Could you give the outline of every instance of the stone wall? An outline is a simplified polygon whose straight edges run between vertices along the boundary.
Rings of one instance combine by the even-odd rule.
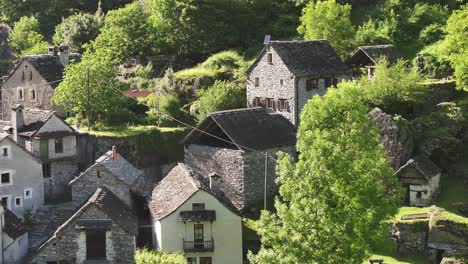
[[[46,200],[55,199],[66,199],[70,197],[70,188],[68,184],[72,179],[78,175],[78,165],[77,161],[72,159],[73,160],[58,160],[50,162],[51,172],[51,178],[44,178],[44,184],[45,196]]]
[[[113,220],[92,204],[77,218],[67,223],[64,229],[59,232],[31,259],[29,263],[40,264],[47,264],[47,261],[60,261],[60,263],[74,263],[81,264],[85,262],[86,258],[86,236],[84,231],[75,229],[77,219],[88,219]],[[111,263],[133,263],[135,248],[135,237],[125,232],[120,226],[113,222],[110,230],[106,231],[106,248],[107,260]]]
[[[415,221],[399,222],[395,223],[393,227],[396,240],[396,253],[401,256],[418,255],[424,255],[428,254],[427,240],[428,236],[429,229],[428,225],[428,221],[418,220],[413,220]]]

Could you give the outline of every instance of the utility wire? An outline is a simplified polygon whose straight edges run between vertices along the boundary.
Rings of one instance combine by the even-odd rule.
[[[35,87],[50,86],[48,85],[52,84],[63,81],[65,79],[60,79],[58,80],[57,80],[49,82],[42,84],[37,85],[33,85],[34,89]],[[16,89],[20,87],[22,88],[26,88],[24,87],[20,86],[16,88],[1,88],[0,90],[4,91],[7,90],[18,90]]]

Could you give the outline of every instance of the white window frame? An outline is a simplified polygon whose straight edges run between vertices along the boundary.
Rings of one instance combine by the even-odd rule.
[[[18,87],[17,90],[17,100],[20,101],[24,101],[25,99],[24,100],[25,96],[24,89],[23,87]],[[22,97],[18,96],[20,95],[20,90],[21,92]]]
[[[1,146],[0,149],[0,160],[7,160],[11,159],[11,146],[7,145],[5,146]],[[7,156],[3,156],[4,149],[8,149],[7,150],[8,155]]]
[[[1,204],[1,200],[4,198],[8,198],[8,201],[6,207],[7,205],[7,209],[11,210],[11,195],[2,195],[4,196],[0,196],[0,202]]]
[[[30,90],[30,101],[35,102],[37,101],[37,90],[33,88],[33,89]],[[34,93],[34,98],[33,96]]]
[[[9,170],[4,170],[6,171],[0,171],[0,186],[8,186],[13,184],[13,171]],[[1,174],[5,174],[3,173],[9,173],[10,175],[10,179],[9,183],[1,183]]]
[[[33,189],[31,188],[27,188],[25,189],[24,190],[24,198],[25,200],[30,199],[32,199],[33,195]],[[25,193],[28,191],[30,192],[30,195],[29,196]]]
[[[16,196],[14,200],[15,208],[19,208],[23,207],[23,200],[21,196]],[[20,202],[20,203],[18,206],[16,202],[17,200],[18,198]]]

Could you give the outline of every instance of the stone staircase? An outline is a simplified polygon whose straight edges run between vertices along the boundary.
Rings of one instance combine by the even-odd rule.
[[[42,243],[51,235],[54,233],[57,228],[64,223],[67,219],[73,215],[77,208],[72,202],[61,203],[63,204],[51,205],[46,205],[36,211],[33,215],[34,226],[29,232],[29,248],[31,252],[38,247]]]

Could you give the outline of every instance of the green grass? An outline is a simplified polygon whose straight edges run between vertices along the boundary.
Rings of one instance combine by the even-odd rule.
[[[400,207],[397,214],[396,214],[394,219],[397,221],[400,221],[402,216],[412,214],[416,214],[429,213],[429,211],[431,207],[421,207],[423,208],[417,207]],[[416,220],[412,220],[410,221],[414,221]]]
[[[199,77],[206,76],[214,78],[218,75],[218,71],[204,68],[199,66],[196,66],[196,67],[183,70],[179,71],[175,73],[176,78],[182,79],[184,80],[193,79]]]
[[[371,257],[370,259],[382,259],[384,260],[384,264],[425,264],[429,263],[427,259],[425,257],[421,256],[400,257],[394,257],[395,247],[394,243],[391,239],[387,239],[382,245],[379,245],[378,249],[376,249],[374,253]],[[366,260],[363,264],[365,263],[369,264],[368,260]]]
[[[110,127],[103,130],[93,130],[89,133],[98,137],[113,137],[118,138],[135,136],[155,130],[159,130],[161,132],[180,132],[185,130],[185,128],[175,127],[159,127],[151,125],[143,126],[143,125],[124,127]],[[87,128],[82,130],[87,131]]]

